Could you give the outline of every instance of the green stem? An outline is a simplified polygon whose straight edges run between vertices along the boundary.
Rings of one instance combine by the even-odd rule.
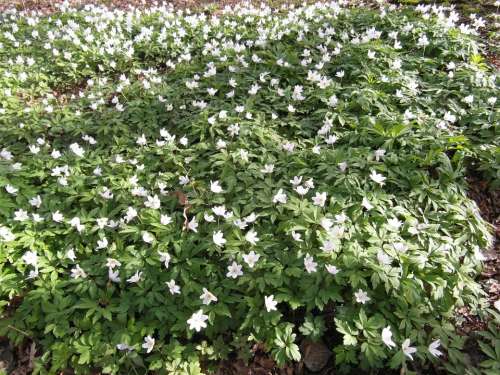
[[[400,375],[405,375],[407,372],[406,360],[404,358],[400,372]]]
[[[27,337],[31,337],[31,335],[26,332],[19,329],[13,326],[9,325],[6,327],[8,328],[18,332]]]

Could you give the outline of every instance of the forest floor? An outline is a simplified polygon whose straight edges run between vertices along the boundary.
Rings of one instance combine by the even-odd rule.
[[[478,171],[470,171],[467,179],[469,187],[469,195],[477,204],[483,218],[492,225],[494,236],[493,246],[484,253],[486,259],[480,281],[491,303],[500,300],[500,188],[493,189]],[[248,365],[241,360],[221,362],[218,374],[223,375],[249,374],[262,375],[271,374],[288,375],[308,373],[304,365],[308,360],[308,356],[312,357],[316,355],[315,350],[322,350],[312,346],[301,349],[306,356],[305,360],[296,365],[277,370],[274,361],[266,355],[257,344],[254,349],[254,357]],[[457,1],[441,1],[445,4],[455,3],[465,23],[473,13],[488,19],[488,24],[482,35],[485,42],[488,61],[500,70],[500,60],[498,40],[499,26],[498,14],[498,10],[490,0],[468,1],[459,0]],[[3,366],[10,375],[26,375],[31,373],[35,359],[40,353],[34,343],[28,339],[23,346],[14,348],[0,336],[0,373]],[[44,15],[57,12],[61,0],[0,0],[0,13],[13,8],[25,12],[34,11]],[[153,6],[161,2],[153,0],[70,0],[69,3],[74,6],[83,6],[87,4],[105,5],[111,8],[128,9],[132,7],[144,7]],[[485,328],[486,323],[465,307],[458,312],[457,331],[464,335],[473,337],[474,333]],[[209,6],[219,9],[239,2],[239,0],[169,0],[174,7],[197,9]],[[272,6],[293,2],[300,4],[305,1],[268,0],[264,2]],[[429,1],[409,0],[396,0],[389,2],[408,4],[429,3]],[[318,374],[326,375],[333,374],[333,364],[329,363]],[[356,1],[373,5],[377,1]],[[471,352],[477,351],[471,344]],[[382,371],[386,375],[392,372]],[[473,358],[475,353],[470,353]],[[363,371],[356,374],[362,375]]]

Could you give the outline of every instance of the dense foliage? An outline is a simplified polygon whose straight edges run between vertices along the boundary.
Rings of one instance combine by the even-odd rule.
[[[263,343],[279,364],[300,359],[299,338],[324,339],[335,353],[337,368],[407,367],[407,361],[435,362],[447,348],[454,308],[478,301],[482,291],[474,280],[481,267],[481,251],[489,244],[489,229],[465,192],[464,166],[475,163],[493,180],[499,180],[498,79],[482,60],[475,36],[483,21],[477,17],[471,26],[459,24],[455,11],[438,7],[359,9],[332,3],[277,10],[241,6],[221,12],[192,14],[165,7],[125,11],[90,6],[79,10],[64,7],[53,16],[3,14],[0,23],[0,300],[2,315],[0,333],[19,343],[27,335],[36,339],[46,351],[36,371],[52,374],[69,366],[82,375],[97,367],[105,373],[117,373],[131,367],[156,370],[160,373],[198,374],[202,362],[226,357],[232,351],[246,357],[253,342]]]

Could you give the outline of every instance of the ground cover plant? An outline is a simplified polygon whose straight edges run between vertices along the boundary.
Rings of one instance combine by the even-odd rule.
[[[69,367],[81,375],[97,369],[103,373],[148,372],[183,374],[210,373],[212,361],[235,355],[249,357],[253,345],[259,343],[280,365],[299,360],[301,339],[324,340],[333,352],[336,370],[391,368],[407,373],[439,363],[444,355],[459,355],[452,338],[454,309],[463,305],[488,308],[476,278],[481,268],[482,252],[491,242],[490,229],[466,194],[465,168],[473,163],[495,184],[499,184],[497,77],[482,57],[476,36],[484,21],[478,16],[471,25],[460,24],[454,9],[426,6],[412,8],[383,5],[376,9],[334,2],[278,9],[240,5],[222,11],[191,13],[164,5],[142,10],[123,10],[92,6],[77,9],[66,6],[51,16],[5,12],[0,19],[0,332],[15,343],[31,336],[45,349],[34,372],[54,374]]]

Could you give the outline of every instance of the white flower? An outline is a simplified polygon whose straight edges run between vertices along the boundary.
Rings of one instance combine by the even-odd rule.
[[[248,232],[247,233],[245,236],[246,241],[247,241],[253,245],[257,245],[256,244],[259,240],[258,236],[257,238],[257,234],[253,229]]]
[[[395,59],[391,64],[392,69],[397,70],[398,70],[402,67],[402,63],[400,59]],[[395,45],[395,47],[397,50],[396,46],[396,42]],[[398,45],[397,45],[398,47],[400,46]]]
[[[228,277],[236,279],[238,277],[243,275],[242,268],[242,266],[233,261],[232,264],[227,267],[228,271],[226,275]]]
[[[456,116],[449,112],[446,112],[444,116],[444,120],[448,122],[452,123],[456,122]]]
[[[181,185],[185,185],[189,183],[190,181],[189,177],[187,176],[180,176],[179,179],[179,184]]]
[[[335,275],[339,272],[341,271],[335,266],[333,265],[325,265],[325,267],[330,274]]]
[[[325,142],[329,145],[331,145],[337,142],[338,138],[337,136],[333,135],[329,135],[328,138],[325,139]]]
[[[40,150],[40,147],[39,147],[35,145],[30,145],[29,148],[30,152],[34,154],[38,154]]]
[[[42,201],[40,195],[37,195],[37,196],[30,199],[29,203],[33,206],[37,208],[39,208],[41,205]]]
[[[32,212],[33,221],[36,222],[42,222],[44,220],[39,214],[33,213]],[[79,231],[79,232],[83,229],[83,225],[77,228]]]
[[[387,224],[389,230],[394,231],[398,231],[401,226],[403,223],[396,218],[390,218],[392,219],[388,219]]]
[[[301,234],[294,231],[292,231],[291,234],[293,239],[298,242],[303,242],[302,237],[301,239]]]
[[[382,331],[381,337],[384,344],[390,348],[396,347],[396,345],[393,341],[392,338],[392,334],[390,326],[386,326]]]
[[[339,224],[345,223],[348,218],[345,214],[344,212],[339,213],[341,214],[336,214],[335,217],[335,222]]]
[[[53,221],[60,223],[61,222],[64,220],[64,216],[58,211],[56,211],[56,212],[52,214],[52,217]]]
[[[283,191],[283,189],[279,189],[279,190],[275,195],[273,198],[273,203],[279,203],[286,204],[287,200],[287,196],[286,195]]]
[[[316,192],[316,195],[312,198],[313,202],[313,204],[320,207],[324,207],[327,197],[327,193],[325,192],[321,192],[323,193]]]
[[[383,251],[381,250],[379,250],[377,254],[377,258],[378,262],[382,265],[390,265],[392,262],[392,258]]]
[[[161,203],[159,197],[156,195],[152,196],[154,197],[149,196],[148,195],[147,200],[144,204],[146,207],[154,209],[158,209],[161,207]]]
[[[142,235],[142,237],[143,241],[149,244],[153,243],[155,239],[155,237],[150,233],[146,231],[144,231]]]
[[[304,259],[304,265],[306,269],[307,273],[317,272],[317,262],[315,262],[313,257],[311,255],[307,254],[306,255]]]
[[[276,311],[277,309],[277,301],[274,300],[274,295],[269,295],[271,296],[266,296],[264,297],[265,301],[265,305],[267,312]]]
[[[440,340],[438,339],[434,341],[428,346],[429,353],[430,352],[434,357],[438,357],[442,355],[443,353],[439,350],[438,349],[440,345]]]
[[[223,234],[220,230],[216,232],[213,232],[213,242],[218,246],[223,247],[226,242],[226,239],[224,239]]]
[[[303,93],[303,86],[297,85],[293,87],[295,88],[294,89],[292,95],[292,99],[297,101],[301,101],[305,99],[305,98],[302,93]]]
[[[294,176],[294,177],[290,182],[293,186],[297,186],[300,185],[301,182],[303,177],[301,176]]]
[[[38,265],[38,256],[36,251],[27,251],[22,257],[23,260],[26,265],[30,265],[35,267],[35,269]]]
[[[125,343],[120,343],[116,345],[116,348],[121,351],[126,351],[124,350],[133,351],[134,349],[134,348]]]
[[[83,148],[77,143],[74,143],[69,146],[72,152],[76,155],[80,157],[84,157],[83,156],[85,152]]]
[[[108,243],[108,241],[106,237],[104,237],[104,238],[97,241],[97,249],[103,249],[107,247]]]
[[[335,225],[337,226],[333,226],[328,232],[329,236],[333,239],[339,239],[343,236],[345,229],[345,227],[341,225]]]
[[[241,149],[239,151],[239,157],[242,161],[247,162],[248,162],[248,158],[249,152],[247,150]]]
[[[87,276],[87,275],[81,267],[77,264],[72,270],[71,268],[71,277],[76,279],[81,278],[86,278]]]
[[[115,271],[111,268],[109,268],[108,271],[108,276],[109,280],[116,283],[120,283],[119,271],[117,270]]]
[[[217,302],[218,299],[217,298],[214,294],[210,292],[205,288],[203,288],[203,292],[200,296],[200,300],[201,299],[203,304],[205,305],[209,305],[212,302]]]
[[[385,156],[386,150],[382,149],[377,149],[374,153],[375,156],[375,160],[378,161]]]
[[[136,141],[137,145],[143,146],[147,144],[147,142],[146,138],[144,134],[142,134]]]
[[[393,248],[398,252],[406,252],[408,250],[408,246],[404,243],[400,242],[396,242],[392,244]]]
[[[127,280],[128,283],[137,283],[141,280],[142,272],[136,271],[136,273],[128,279]]]
[[[166,214],[161,214],[160,217],[160,223],[163,225],[167,225],[171,223],[172,221],[172,217]]]
[[[233,137],[239,135],[239,133],[240,129],[239,124],[231,124],[227,129],[230,136]]]
[[[246,228],[249,225],[246,222],[240,219],[235,219],[233,223],[239,228],[242,230]]]
[[[111,258],[107,258],[107,261],[106,266],[111,269],[114,269],[116,267],[120,267],[121,265],[121,264],[118,260]]]
[[[215,215],[220,216],[226,217],[226,209],[224,205],[221,206],[216,206],[212,208],[212,212],[213,211]]]
[[[0,157],[4,159],[5,160],[12,160],[13,156],[13,154],[5,148],[0,151]]]
[[[158,251],[158,252],[160,256],[160,262],[163,262],[165,266],[165,268],[169,269],[169,265],[171,258],[171,257],[168,253],[164,252],[162,252]]]
[[[227,148],[226,147],[227,145],[225,141],[221,139],[219,139],[216,144],[216,148],[220,150],[221,149]]]
[[[78,232],[82,232],[85,227],[81,223],[79,218],[77,217],[75,217],[70,220],[70,225],[76,228]]]
[[[320,224],[323,228],[324,230],[329,231],[330,229],[333,225],[333,220],[325,217],[321,219]]]
[[[35,269],[30,271],[27,278],[30,279],[36,278],[39,274],[38,270],[36,267]]]
[[[146,349],[146,352],[149,353],[152,351],[155,344],[155,339],[149,335],[144,338],[144,343],[142,344],[142,348]]]
[[[379,174],[374,170],[372,170],[370,176],[370,177],[373,181],[377,183],[381,186],[383,186],[386,179],[387,178],[380,174]]]
[[[260,90],[260,86],[257,84],[253,84],[248,92],[248,94],[252,95],[256,95],[259,90]]]
[[[4,240],[2,241],[8,242],[12,241],[15,239],[15,235],[13,234],[9,228],[5,227],[0,225],[0,237]]]
[[[405,340],[402,345],[402,350],[404,354],[412,360],[413,360],[412,354],[418,351],[417,350],[415,347],[411,347],[410,344],[410,340],[409,338]]]
[[[15,196],[16,194],[17,196],[18,189],[15,187],[9,184],[8,183],[5,187],[5,189],[7,192],[8,193]]]
[[[427,34],[421,34],[417,42],[417,46],[421,47],[425,47],[424,48],[430,44],[430,43],[426,35]]]
[[[374,208],[374,207],[366,197],[364,197],[361,204],[365,209],[369,211],[370,210]]]
[[[305,187],[301,185],[300,185],[295,188],[295,189],[298,194],[302,196],[306,195],[308,193],[309,189],[309,187]]]
[[[23,210],[24,209],[19,209],[14,212],[14,220],[17,221],[25,221],[29,219],[29,215],[28,215],[27,211]]]
[[[192,314],[192,316],[187,320],[188,326],[189,324],[189,329],[194,330],[198,333],[202,328],[206,328],[207,326],[206,320],[207,321],[208,320],[208,316],[204,314],[202,310],[201,309],[197,312]]]
[[[247,223],[252,223],[256,221],[257,217],[257,215],[256,214],[252,212],[252,213],[248,215],[248,216],[244,218],[244,221]]]
[[[70,248],[66,253],[66,257],[69,259],[74,262],[76,259],[76,255],[73,248]]]
[[[210,186],[210,188],[213,193],[223,193],[223,189],[222,188],[219,184],[219,181],[215,181],[215,182],[210,181],[211,188]]]
[[[327,253],[332,252],[335,248],[335,242],[329,239],[325,241],[324,241],[322,246],[319,248],[323,251]]]
[[[331,107],[335,107],[338,103],[338,98],[334,95],[332,95],[328,100],[327,105]]]
[[[57,180],[60,185],[64,186],[68,186],[67,178],[65,177],[59,177]]]
[[[138,179],[137,175],[135,175],[131,176],[128,180],[128,181],[132,186],[137,187],[139,179]],[[104,187],[104,190],[108,190],[108,188],[106,187]]]
[[[253,268],[260,258],[260,254],[258,254],[253,251],[252,250],[249,254],[245,254],[243,255],[243,259],[247,265],[251,268]]]
[[[282,145],[283,150],[288,151],[286,152],[292,153],[294,151],[295,145],[295,144],[291,142],[287,142]]]
[[[372,299],[370,297],[369,298],[367,292],[364,291],[360,289],[358,289],[358,291],[354,293],[355,298],[357,303],[365,304]]]
[[[197,232],[198,222],[196,221],[196,217],[194,217],[188,222],[187,226],[187,230],[188,229],[194,232]]]
[[[273,173],[274,169],[274,164],[266,164],[263,166],[265,167],[260,170],[261,173],[268,174]]]
[[[167,282],[166,283],[169,289],[169,291],[172,295],[176,294],[180,294],[180,286],[177,285],[174,279],[171,280]]]

